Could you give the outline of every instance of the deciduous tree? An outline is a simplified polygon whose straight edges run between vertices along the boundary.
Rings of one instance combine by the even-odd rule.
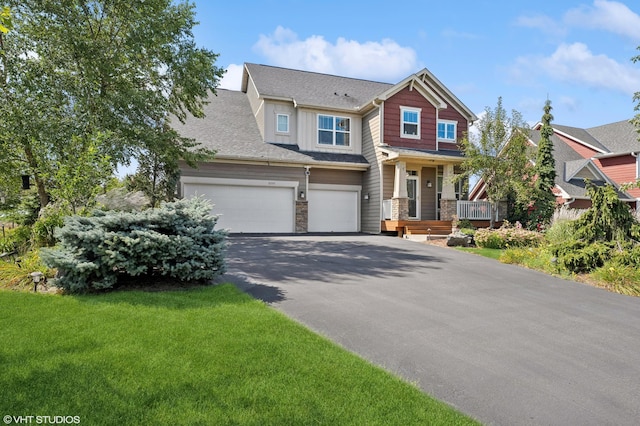
[[[175,165],[180,158],[192,163],[213,153],[196,147],[194,141],[179,136],[170,126],[169,117],[182,121],[188,113],[196,117],[203,117],[203,103],[210,92],[214,91],[224,71],[215,66],[216,54],[195,44],[192,29],[196,24],[194,6],[185,2],[168,0],[10,0],[14,28],[4,36],[4,56],[2,67],[4,84],[0,91],[0,144],[7,167],[0,171],[5,176],[23,171],[33,175],[42,205],[46,205],[52,195],[78,200],[90,190],[88,185],[106,180],[118,164],[129,164],[132,158],[151,152],[165,159],[169,148]],[[81,169],[101,171],[81,185],[67,185],[60,179],[77,178]],[[83,194],[70,194],[73,189]]]
[[[465,159],[462,164],[463,173],[459,175],[459,179],[467,178],[471,176],[479,176],[484,184],[488,200],[493,203],[494,209],[491,221],[492,228],[499,201],[505,200],[508,194],[512,192],[521,193],[530,181],[528,170],[530,151],[527,143],[528,127],[519,112],[513,110],[510,117],[503,107],[501,96],[499,97],[496,107],[492,109],[487,107],[477,124],[479,134],[470,134],[461,141],[461,148],[465,154]]]

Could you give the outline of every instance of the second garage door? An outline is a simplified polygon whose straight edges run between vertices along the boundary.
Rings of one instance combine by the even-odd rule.
[[[338,185],[315,187],[311,185],[309,190],[308,199],[308,232],[359,232],[359,188]]]
[[[294,196],[295,192],[294,183],[284,182],[257,182],[243,182],[239,185],[237,181],[222,182],[218,178],[215,183],[208,183],[183,181],[183,193],[185,197],[202,195],[211,200],[214,205],[213,214],[220,214],[217,227],[223,229],[228,229],[233,233],[291,233],[295,231],[295,205]]]

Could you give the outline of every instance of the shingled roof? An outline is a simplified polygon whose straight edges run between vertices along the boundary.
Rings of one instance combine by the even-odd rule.
[[[588,198],[584,175],[592,175],[591,182],[597,186],[601,186],[608,182],[604,176],[595,165],[591,159],[586,159],[582,156],[556,135],[554,134],[550,139],[553,145],[553,154],[555,161],[555,169],[556,173],[555,184],[560,188],[570,197],[575,198]],[[530,136],[530,140],[537,145],[541,137],[539,131],[531,131]],[[618,196],[622,199],[632,199],[625,192],[618,191]],[[560,126],[566,129],[568,126]]]
[[[224,159],[296,163],[305,164],[341,163],[358,167],[369,165],[362,155],[310,152],[300,151],[297,146],[262,142],[262,138],[248,100],[244,92],[221,89],[217,89],[217,95],[209,95],[208,104],[204,106],[205,118],[201,120],[190,116],[184,125],[177,120],[172,125],[183,137],[192,138],[202,146],[216,151],[215,159]]]
[[[561,125],[551,125],[554,129],[566,134],[592,147],[596,150],[605,153],[607,153],[611,151],[605,146],[597,139],[585,129]]]
[[[278,99],[283,98],[292,100],[298,105],[310,106],[353,111],[364,105],[393,86],[392,84],[297,70],[256,64],[246,63],[245,67],[261,97]],[[248,75],[244,75],[242,87],[242,91],[247,92]]]
[[[621,153],[636,152],[640,151],[640,142],[638,139],[640,135],[634,125],[629,120],[626,120],[587,129],[585,130],[609,149],[610,153]]]

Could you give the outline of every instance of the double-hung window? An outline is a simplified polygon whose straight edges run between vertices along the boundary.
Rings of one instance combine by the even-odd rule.
[[[437,128],[438,136],[438,140],[444,142],[456,142],[457,126],[457,122],[453,121],[441,120],[438,123]]]
[[[279,133],[289,133],[289,115],[285,114],[277,114],[276,123],[276,131]]]
[[[401,137],[407,138],[420,139],[420,116],[421,110],[417,108],[401,107]]]
[[[318,115],[318,144],[323,145],[344,146],[346,147],[350,146],[350,119],[351,118],[325,115]]]

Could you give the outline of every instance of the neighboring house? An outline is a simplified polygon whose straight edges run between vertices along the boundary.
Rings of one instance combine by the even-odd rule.
[[[611,124],[585,129],[553,124],[554,135],[550,138],[553,144],[556,174],[554,193],[558,204],[563,204],[573,208],[588,208],[591,204],[586,188],[585,180],[587,179],[597,185],[610,184],[617,188],[620,199],[628,203],[636,210],[640,205],[640,189],[619,190],[622,184],[634,182],[640,177],[640,161],[637,156],[640,151],[639,133],[629,121],[621,121]],[[470,193],[470,199],[476,200],[485,199],[483,183],[479,182]],[[540,129],[543,124],[539,123],[532,129],[529,142],[536,147],[540,139]]]
[[[221,214],[219,225],[233,232],[270,233],[337,232],[358,232],[377,233],[388,229],[395,230],[407,221],[450,220],[456,212],[456,198],[460,196],[461,184],[455,185],[450,181],[455,169],[463,160],[457,144],[477,117],[426,68],[396,84],[390,84],[248,63],[244,67],[241,91],[218,90],[205,107],[206,119],[189,118],[184,126],[177,122],[175,128],[182,134],[217,152],[213,161],[198,164],[197,169],[181,164],[180,192],[182,196],[204,195],[215,203],[213,212]]]

